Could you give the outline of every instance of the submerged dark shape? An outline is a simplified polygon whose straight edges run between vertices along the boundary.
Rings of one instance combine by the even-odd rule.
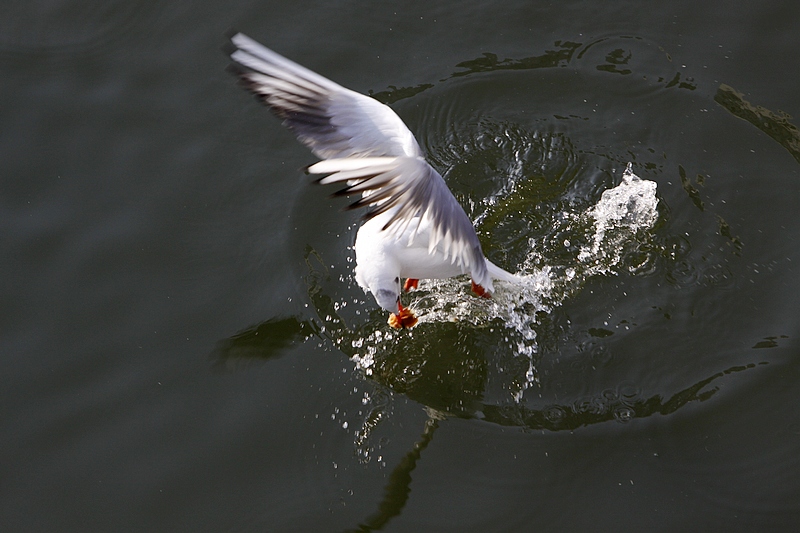
[[[720,105],[734,115],[749,122],[775,140],[782,146],[800,163],[800,132],[796,126],[789,121],[792,117],[782,112],[776,113],[759,105],[753,105],[744,99],[744,94],[725,84],[720,84],[714,99]]]

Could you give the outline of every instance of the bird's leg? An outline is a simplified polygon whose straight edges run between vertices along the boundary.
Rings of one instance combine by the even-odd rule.
[[[398,307],[398,313],[391,313],[388,320],[389,325],[395,329],[410,328],[416,324],[418,320],[410,309],[403,307],[399,299],[397,303]]]
[[[486,289],[472,281],[471,284],[471,289],[473,293],[480,297],[487,298],[491,298],[491,295]]]
[[[408,278],[405,282],[403,287],[404,291],[408,292],[412,289],[417,289],[418,287],[419,279]]]

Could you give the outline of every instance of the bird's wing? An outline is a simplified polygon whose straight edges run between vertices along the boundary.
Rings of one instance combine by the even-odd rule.
[[[303,143],[322,159],[347,157],[404,156],[421,156],[421,151],[412,134],[392,109],[372,98],[345,88],[283,57],[243,34],[237,33],[230,39],[235,48],[230,57],[236,64],[231,67],[245,86],[261,99]]]
[[[430,222],[429,252],[437,249],[487,289],[492,287],[485,260],[473,225],[440,176],[423,158],[416,140],[400,118],[387,106],[369,97],[347,89],[281,56],[239,32],[230,39],[236,48],[230,56],[239,66],[236,72],[247,87],[265,102],[290,130],[319,157],[325,160],[309,167],[309,173],[329,175],[321,179],[321,183],[345,182],[348,186],[337,193],[341,195],[361,194],[362,198],[351,204],[351,208],[374,206],[365,218],[386,214],[387,221],[383,229],[399,236],[408,228],[418,228],[423,216]]]
[[[436,249],[464,272],[470,274],[475,282],[491,290],[492,283],[487,270],[487,264],[472,222],[449,190],[440,174],[420,157],[397,157],[339,158],[322,161],[309,167],[308,173],[328,175],[319,180],[320,184],[345,183],[346,187],[338,191],[335,195],[347,195],[362,194],[361,198],[350,205],[351,209],[372,206],[365,217],[370,218],[385,214],[386,222],[382,229],[394,234],[399,238],[408,228],[412,229],[412,237],[424,218],[428,221],[430,230],[428,249],[429,253]]]

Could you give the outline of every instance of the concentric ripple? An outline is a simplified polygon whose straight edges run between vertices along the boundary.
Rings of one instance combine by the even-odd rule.
[[[420,292],[414,294],[410,307],[419,317],[421,330],[430,324],[459,323],[490,329],[490,335],[501,331],[497,354],[522,358],[528,363],[523,377],[519,376],[506,386],[516,401],[520,401],[525,390],[536,381],[535,357],[538,352],[537,335],[538,314],[549,312],[593,276],[612,273],[628,254],[636,251],[638,242],[647,241],[647,233],[657,219],[656,183],[636,177],[629,164],[619,185],[603,192],[597,203],[583,210],[561,212],[553,221],[546,234],[564,236],[563,247],[572,251],[570,260],[560,263],[549,258],[547,238],[528,236],[525,243],[506,243],[506,246],[516,244],[524,246],[524,256],[515,270],[520,279],[518,284],[498,283],[494,298],[487,300],[468,297],[463,279],[427,280],[422,283]],[[502,188],[485,199],[477,218],[477,227],[481,230],[492,220],[514,216],[507,207],[523,203],[523,199],[514,197],[526,192],[524,172],[520,171]],[[378,330],[353,344],[357,351],[351,357],[360,369],[370,375],[388,340],[402,339],[402,333],[388,334]],[[512,154],[531,154],[529,144],[524,150],[514,149]],[[515,168],[524,169],[527,162],[519,159]]]

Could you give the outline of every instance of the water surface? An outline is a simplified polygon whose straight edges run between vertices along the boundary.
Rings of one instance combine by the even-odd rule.
[[[106,4],[43,1],[0,8],[2,186],[1,341],[3,423],[0,522],[9,531],[165,530],[240,531],[375,530],[399,531],[620,530],[790,530],[800,518],[800,446],[797,279],[800,184],[798,9],[792,2],[674,2],[645,7],[627,2],[413,4],[389,8],[360,3]],[[477,226],[486,252],[495,263],[529,277],[525,291],[503,289],[491,303],[471,297],[465,280],[425,283],[406,298],[422,317],[416,329],[398,333],[352,279],[352,249],[358,220],[299,170],[315,158],[225,74],[224,35],[232,26],[338,82],[389,103],[406,122]],[[611,202],[628,165],[654,195],[641,205]]]

